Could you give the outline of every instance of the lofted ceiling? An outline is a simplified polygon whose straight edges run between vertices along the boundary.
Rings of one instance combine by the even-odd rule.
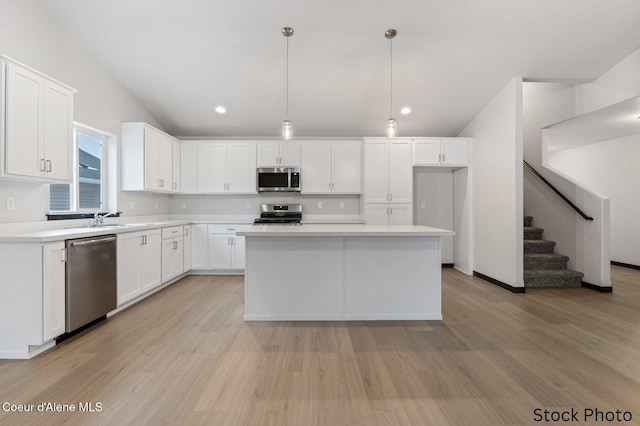
[[[393,114],[398,122],[398,136],[456,136],[513,76],[536,80],[581,81],[597,78],[640,46],[640,2],[633,0],[321,0],[39,0],[44,8],[92,57],[142,104],[167,132],[179,136],[279,137],[281,123],[285,116],[286,39],[279,30],[288,25],[296,31],[289,44],[289,111],[296,137],[331,136],[383,136],[389,112],[389,42],[384,36],[385,29],[394,28],[399,32],[393,43]],[[227,114],[219,115],[214,110],[217,105],[225,105]],[[398,113],[402,106],[412,107],[409,116]]]

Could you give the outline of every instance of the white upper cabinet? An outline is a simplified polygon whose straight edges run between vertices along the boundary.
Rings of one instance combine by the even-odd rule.
[[[257,142],[257,167],[299,167],[301,162],[300,155],[300,143],[290,141],[288,142]]]
[[[181,193],[181,153],[180,142],[177,140],[173,140],[172,145],[173,152],[172,157],[172,178],[173,182],[172,187],[172,192],[177,193]]]
[[[256,178],[256,147],[255,143],[229,143],[227,150],[227,164],[228,168],[227,177],[227,192],[234,193],[257,193]]]
[[[332,142],[308,142],[302,143],[302,156],[303,160],[302,173],[302,192],[309,194],[338,193],[343,194],[361,194],[362,146],[361,141],[334,141]]]
[[[414,165],[427,165],[464,166],[468,165],[468,148],[469,138],[441,138],[437,139],[431,138],[417,138],[413,140],[413,151]]]
[[[171,193],[173,184],[173,143],[175,139],[169,135],[144,123],[121,123],[121,185],[123,190],[162,192]]]
[[[411,140],[401,139],[372,139],[365,139],[365,203],[412,203],[413,195],[413,178]]]
[[[197,146],[197,193],[216,193],[253,194],[257,193],[256,184],[256,144],[252,142],[231,142],[227,143],[215,142],[199,142]]]
[[[188,193],[192,194],[197,193],[197,166],[198,144],[194,143],[188,143],[180,142],[180,193]]]
[[[198,193],[224,193],[226,189],[227,179],[227,148],[226,144],[218,143],[198,143],[197,168],[197,189]]]
[[[0,169],[2,177],[41,182],[71,182],[73,175],[73,102],[74,90],[32,69],[0,56],[0,70],[2,74],[0,90],[4,102],[0,110],[0,118],[3,122],[4,131],[0,133],[3,160]]]

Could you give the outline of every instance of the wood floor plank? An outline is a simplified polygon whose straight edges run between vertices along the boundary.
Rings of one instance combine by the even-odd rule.
[[[57,403],[78,406],[79,402],[102,403],[101,412],[13,412],[0,409],[0,424],[19,425],[109,425],[113,424],[186,425],[500,425],[534,424],[533,409],[619,410],[632,412],[634,421],[640,419],[640,271],[612,267],[613,294],[602,294],[586,289],[537,289],[518,295],[451,269],[443,269],[443,321],[347,322],[243,322],[243,278],[239,276],[190,276],[30,361],[0,360],[0,403],[21,404]]]

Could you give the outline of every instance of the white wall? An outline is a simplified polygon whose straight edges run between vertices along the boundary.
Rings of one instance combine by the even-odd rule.
[[[589,83],[580,85],[576,89],[576,115],[582,114],[596,110],[619,102],[640,95],[640,49],[638,49],[599,78]]]
[[[640,194],[637,187],[640,182],[640,169],[637,164],[640,157],[640,134],[554,153],[549,155],[549,164],[553,167],[561,170],[566,174],[605,195],[610,199],[611,247],[611,260],[636,265],[640,265],[640,222],[638,214],[640,210]]]
[[[0,52],[79,90],[75,98],[75,120],[103,131],[118,135],[120,121],[145,121],[157,126],[156,121],[119,84],[103,71],[75,41],[70,39],[35,0],[0,0],[0,14],[2,21],[0,28]],[[24,221],[43,221],[48,210],[48,185],[15,183],[2,181],[0,185],[0,223]],[[118,195],[118,207],[126,216],[139,215],[170,214],[169,196],[137,193],[122,193]],[[5,199],[10,196],[16,198],[16,210],[7,211]],[[129,208],[133,201],[134,209]]]
[[[473,267],[475,271],[515,287],[523,287],[523,233],[522,136],[522,79],[515,78],[511,80],[458,136],[473,137],[473,176],[474,254]]]

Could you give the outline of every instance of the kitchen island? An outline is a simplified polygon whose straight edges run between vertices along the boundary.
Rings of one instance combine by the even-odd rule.
[[[440,237],[455,235],[452,231],[422,226],[313,225],[289,226],[262,225],[238,229],[237,235],[245,237],[246,247],[245,288],[245,321],[283,320],[441,320],[441,270]]]

